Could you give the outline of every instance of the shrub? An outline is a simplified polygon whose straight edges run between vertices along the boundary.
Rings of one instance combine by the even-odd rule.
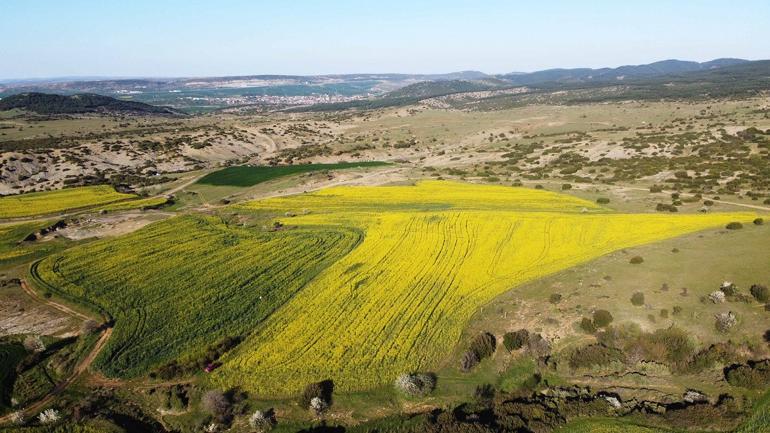
[[[770,299],[770,290],[766,286],[760,285],[755,284],[750,287],[750,292],[755,299],[760,302],[767,303]]]
[[[221,418],[227,415],[231,407],[231,403],[225,394],[217,390],[210,390],[203,395],[201,402],[203,409],[218,418]]]
[[[735,230],[742,229],[743,227],[742,223],[738,222],[730,222],[724,227],[727,229],[731,230]]]
[[[469,350],[475,353],[480,361],[481,360],[494,354],[496,347],[496,340],[495,336],[488,332],[483,332],[476,336],[471,342]]]
[[[613,320],[613,318],[610,312],[606,310],[595,310],[593,314],[593,323],[596,328],[603,328],[609,325]]]
[[[720,332],[726,332],[728,331],[737,324],[737,316],[732,312],[728,312],[726,313],[720,313],[715,316],[715,325],[716,329]]]
[[[51,424],[60,421],[61,417],[58,411],[54,409],[50,408],[38,414],[39,423],[44,424]]]
[[[635,306],[643,306],[645,302],[645,297],[643,293],[641,292],[637,292],[632,295],[631,299],[631,303]]]
[[[309,405],[309,409],[317,416],[319,416],[328,410],[329,405],[326,401],[319,397],[315,397],[311,399]]]
[[[558,304],[562,299],[562,295],[558,293],[554,293],[549,296],[549,302],[551,302],[553,304]]]
[[[477,365],[480,361],[476,353],[470,350],[464,352],[461,358],[460,365],[461,370],[465,372],[469,371]]]
[[[571,369],[586,368],[590,368],[596,366],[604,366],[609,364],[614,361],[621,361],[625,358],[623,354],[620,350],[601,344],[593,344],[576,349],[572,352],[569,359],[569,365]]]
[[[640,256],[634,256],[628,261],[632,264],[640,264],[644,262],[644,259]]]
[[[436,383],[436,376],[431,373],[405,373],[398,377],[395,382],[395,387],[400,391],[410,396],[424,396],[430,394],[435,389]]]
[[[678,208],[672,204],[658,203],[656,206],[656,210],[661,212],[665,211],[670,212],[678,212]]]
[[[85,321],[84,321],[81,326],[81,333],[85,335],[90,335],[95,333],[99,330],[100,326],[95,320],[90,319]]]
[[[567,183],[566,184],[562,184],[561,189],[564,190],[570,190],[572,189],[572,185]]]
[[[720,303],[724,303],[726,299],[725,294],[723,291],[719,290],[713,292],[708,295],[708,299],[713,303],[718,304]]]
[[[733,296],[737,295],[738,291],[737,287],[734,283],[727,281],[726,281],[721,284],[720,289],[726,296]]]
[[[272,430],[277,423],[274,413],[272,410],[263,411],[257,410],[249,417],[249,426],[253,428],[257,433],[264,433]]]
[[[676,316],[681,314],[683,310],[681,306],[674,306],[672,309],[672,313],[675,317]]]
[[[658,185],[652,185],[649,190],[652,193],[659,193],[663,191],[663,187]]]
[[[596,328],[594,324],[593,320],[587,317],[583,317],[581,320],[580,324],[580,328],[587,333],[592,334],[596,332]]]
[[[39,335],[29,335],[23,340],[23,345],[26,350],[31,353],[41,353],[45,351],[46,347]]]
[[[753,224],[756,225],[763,225],[764,223],[764,222],[763,218],[757,218],[753,220]]]
[[[596,203],[599,204],[608,204],[610,203],[610,199],[609,198],[601,197],[599,198],[597,198]]]
[[[661,309],[659,313],[660,317],[664,319],[668,318],[669,316],[669,311],[666,309]]]
[[[327,405],[331,404],[334,384],[331,380],[326,380],[324,381],[311,383],[306,386],[300,398],[300,406],[307,409],[311,408],[311,402],[314,398],[318,398],[326,402]]]
[[[704,200],[703,203],[705,206],[709,206],[709,207],[714,205],[714,202],[711,200]]]
[[[733,386],[759,389],[766,388],[770,383],[770,359],[757,362],[749,361],[749,363],[732,367],[725,370],[725,377],[728,383]]]
[[[531,334],[529,340],[528,338],[527,347],[528,351],[534,356],[539,357],[545,356],[549,354],[551,348],[549,342],[539,334]]]
[[[509,332],[504,335],[503,340],[503,344],[506,349],[510,352],[517,350],[525,346],[528,342],[529,336],[529,332],[525,329],[521,329],[514,332]]]

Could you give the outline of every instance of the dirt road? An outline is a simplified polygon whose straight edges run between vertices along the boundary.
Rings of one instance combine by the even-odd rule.
[[[33,416],[52,401],[55,397],[63,392],[85,372],[89,369],[98,355],[105,346],[114,329],[110,327],[102,330],[99,338],[90,353],[81,360],[75,367],[71,375],[67,378],[56,385],[51,391],[38,401],[19,410],[27,417]],[[24,291],[34,299],[50,306],[54,308],[83,320],[89,320],[93,318],[85,315],[59,303],[44,298],[38,295],[29,285],[25,280],[22,280],[21,285]],[[0,425],[11,421],[12,413],[0,418]]]

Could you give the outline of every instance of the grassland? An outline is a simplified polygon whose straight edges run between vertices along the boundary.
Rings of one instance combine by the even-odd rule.
[[[101,185],[99,186],[92,186],[62,189],[63,190],[30,193],[12,196],[0,197],[0,218],[13,218],[52,214],[68,210],[77,209],[106,204],[135,198],[135,195],[120,193],[110,186]]]
[[[90,304],[111,314],[115,320],[114,333],[95,365],[109,375],[126,377],[146,374],[149,369],[175,359],[198,354],[224,337],[237,337],[247,333],[290,298],[322,269],[346,254],[360,240],[358,231],[341,227],[331,228],[310,227],[287,231],[269,231],[227,223],[218,218],[188,216],[157,223],[122,238],[91,243],[46,258],[32,269],[38,284],[71,299]]]
[[[327,170],[337,170],[351,168],[376,167],[388,164],[378,161],[368,161],[366,162],[358,162],[323,164],[302,164],[279,166],[241,166],[229,167],[209,174],[200,179],[197,183],[207,185],[248,187],[280,177],[296,174]]]
[[[340,391],[366,390],[390,382],[402,372],[433,368],[458,339],[471,316],[493,298],[515,286],[595,258],[615,250],[726,224],[733,220],[750,221],[755,214],[665,215],[634,215],[612,214],[588,201],[547,192],[520,188],[477,186],[447,182],[423,182],[415,186],[329,188],[316,193],[252,202],[245,208],[300,215],[289,220],[281,218],[284,223],[299,226],[340,225],[365,231],[363,244],[325,270],[263,324],[235,353],[228,355],[224,367],[213,374],[213,380],[224,386],[242,385],[264,394],[284,395],[298,392],[307,382],[332,378]]]

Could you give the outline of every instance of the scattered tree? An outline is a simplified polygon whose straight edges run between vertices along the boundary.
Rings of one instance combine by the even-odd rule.
[[[727,332],[733,327],[737,324],[737,317],[732,311],[724,313],[720,313],[716,315],[715,325],[716,329],[720,332]]]
[[[38,415],[39,422],[42,424],[51,424],[60,421],[61,417],[58,411],[52,408],[49,408]]]
[[[268,409],[270,410],[264,411],[256,410],[249,418],[249,425],[258,433],[264,433],[270,431],[277,423],[273,409]]]
[[[609,325],[613,321],[613,317],[609,311],[605,310],[595,310],[593,314],[593,323],[596,328],[603,328]]]
[[[637,292],[632,295],[631,299],[631,303],[635,306],[643,306],[645,303],[645,297],[643,293],[641,292]]]
[[[770,290],[767,286],[755,284],[750,287],[750,292],[755,299],[760,302],[767,303],[770,299]]]
[[[503,340],[503,344],[506,349],[510,352],[517,350],[523,347],[527,344],[529,337],[529,332],[525,329],[521,329],[514,332],[509,332],[504,335]]]
[[[742,223],[738,222],[730,222],[724,227],[727,229],[731,230],[735,230],[742,229],[743,227]]]
[[[436,376],[431,373],[405,373],[398,377],[395,382],[395,387],[401,392],[410,396],[424,396],[430,394],[435,389],[436,383]]]
[[[24,339],[23,345],[28,352],[33,353],[41,353],[45,351],[46,347],[39,335],[29,335]]]

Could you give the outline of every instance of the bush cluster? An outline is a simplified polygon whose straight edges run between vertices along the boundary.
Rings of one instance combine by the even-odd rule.
[[[734,386],[746,388],[759,389],[767,388],[770,384],[770,360],[762,360],[764,361],[753,362],[751,361],[747,363],[731,367],[725,370],[725,377],[728,383]]]
[[[631,299],[631,303],[635,306],[643,306],[645,303],[645,298],[644,293],[640,292],[637,292],[632,295]]]
[[[461,371],[468,371],[477,365],[481,360],[494,354],[496,347],[496,339],[494,335],[488,332],[482,332],[471,341],[469,348],[463,355],[461,359]]]
[[[513,332],[508,332],[504,335],[503,340],[503,344],[506,349],[510,352],[517,350],[523,347],[528,344],[529,336],[529,332],[525,329],[521,329]]]
[[[401,375],[396,379],[395,384],[396,389],[405,394],[411,396],[424,396],[430,394],[435,389],[436,383],[436,375],[432,373],[406,373]]]

